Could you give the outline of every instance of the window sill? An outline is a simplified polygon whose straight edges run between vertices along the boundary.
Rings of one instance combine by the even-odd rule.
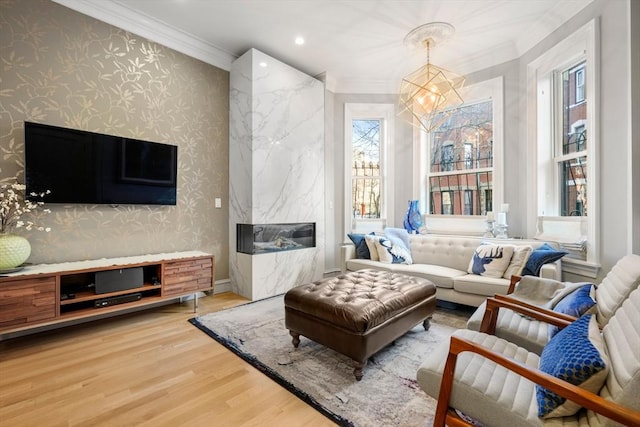
[[[563,273],[569,273],[591,278],[595,278],[597,277],[601,267],[601,265],[590,262],[565,257],[562,260],[562,267]]]

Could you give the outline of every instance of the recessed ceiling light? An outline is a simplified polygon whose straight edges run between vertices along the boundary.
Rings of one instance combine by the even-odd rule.
[[[300,36],[297,36],[295,39],[295,44],[298,45],[303,45],[305,42],[304,38]]]
[[[268,64],[267,63],[263,61],[264,62],[260,62],[259,65],[261,67],[267,67]]]

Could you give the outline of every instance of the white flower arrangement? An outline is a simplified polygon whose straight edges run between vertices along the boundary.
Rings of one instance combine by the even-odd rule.
[[[26,187],[24,184],[14,183],[12,184],[4,184],[0,185],[0,233],[7,233],[14,228],[23,228],[27,230],[35,230],[48,232],[52,229],[49,227],[36,226],[34,222],[22,219],[23,215],[31,213],[44,205],[44,202],[28,200],[22,196]],[[47,191],[39,194],[31,193],[31,196],[41,198],[50,193],[48,189]],[[42,208],[43,213],[50,213],[50,209]]]

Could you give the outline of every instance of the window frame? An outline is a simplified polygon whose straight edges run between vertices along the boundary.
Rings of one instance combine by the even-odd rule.
[[[599,108],[600,102],[598,81],[600,76],[599,55],[599,30],[595,18],[583,26],[527,65],[527,157],[528,161],[527,192],[533,196],[527,198],[526,213],[527,235],[541,235],[537,232],[546,221],[567,224],[562,228],[575,230],[583,229],[587,239],[586,246],[586,260],[580,260],[567,257],[563,258],[563,271],[587,277],[597,277],[600,257],[599,244],[600,229],[598,225],[600,205],[597,190],[600,182],[599,175],[599,160],[596,154],[599,149]],[[585,61],[586,73],[585,86],[585,97],[587,101],[587,130],[589,138],[586,150],[587,156],[587,175],[588,179],[587,198],[590,208],[587,216],[559,216],[560,210],[560,172],[554,157],[556,153],[554,144],[559,136],[555,123],[560,113],[552,98],[554,81],[553,72],[570,68],[572,64],[578,65],[581,60]],[[564,236],[557,236],[560,241]]]
[[[393,150],[392,143],[394,136],[395,105],[383,103],[345,103],[344,110],[344,189],[344,215],[343,226],[347,233],[366,231],[381,231],[386,224],[394,224],[394,208],[393,183]],[[381,120],[380,139],[380,180],[381,184],[380,195],[380,219],[354,219],[351,210],[352,184],[351,167],[353,163],[352,144],[352,121],[361,119],[366,120]]]
[[[584,75],[584,71],[585,67],[583,66],[575,70],[575,105],[585,101],[586,97],[585,84],[586,83]],[[578,94],[582,94],[579,99]],[[580,75],[583,78],[579,79],[579,78]],[[580,83],[580,79],[581,81],[581,85]]]
[[[431,156],[428,135],[421,128],[414,117],[414,148],[415,158],[414,169],[419,171],[414,177],[415,185],[414,193],[420,200],[421,211],[425,213],[425,227],[434,233],[477,234],[484,232],[486,226],[484,213],[480,212],[476,215],[431,215],[428,204],[431,196],[431,190],[429,184],[429,169],[431,162]],[[461,88],[460,93],[466,104],[473,104],[484,101],[491,100],[493,104],[493,131],[492,206],[501,206],[504,202],[504,177],[504,87],[503,76],[493,78]]]

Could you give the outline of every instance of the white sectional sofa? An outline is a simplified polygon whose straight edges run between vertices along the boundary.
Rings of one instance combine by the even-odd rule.
[[[466,272],[477,248],[482,244],[529,246],[534,250],[543,245],[545,241],[513,239],[487,239],[479,237],[471,237],[425,234],[408,236],[413,264],[396,264],[357,258],[355,244],[346,244],[341,247],[342,263],[342,272],[372,268],[379,270],[398,272],[425,278],[433,282],[437,288],[436,299],[477,307],[488,297],[497,294],[506,294],[511,280],[506,277],[487,277]],[[561,261],[559,260],[542,265],[539,276],[547,279],[561,280]],[[558,250],[558,245],[552,242],[545,242],[550,246]]]

